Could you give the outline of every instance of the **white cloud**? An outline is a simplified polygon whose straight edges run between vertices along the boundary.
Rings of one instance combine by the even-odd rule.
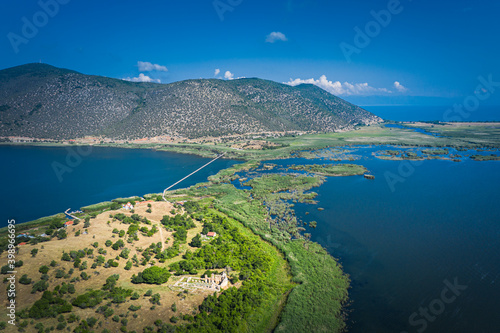
[[[394,84],[394,88],[399,92],[406,92],[408,89],[401,84],[399,83],[401,82],[395,81]]]
[[[287,37],[282,33],[280,32],[271,32],[266,38],[266,42],[269,43],[274,43],[277,41],[288,41]]]
[[[215,69],[214,76],[216,76],[220,74],[220,69]]]
[[[371,86],[367,83],[350,83],[346,82],[342,83],[339,81],[329,81],[325,75],[323,75],[318,79],[298,79],[300,78],[294,80],[290,79],[290,81],[285,83],[292,86],[296,86],[300,84],[313,84],[335,95],[368,95],[389,94],[393,92],[385,88],[376,88]]]
[[[229,71],[226,71],[224,75],[224,78],[228,80],[233,80],[234,78],[234,74]]]
[[[138,61],[137,66],[138,64],[139,71],[148,71],[146,72],[155,71],[160,71],[167,72],[168,70],[166,66],[163,66],[158,64],[154,64],[150,62],[146,62]]]
[[[153,79],[150,77],[141,73],[140,73],[138,77],[130,78],[131,77],[125,78],[122,79],[124,80],[134,82],[150,82],[161,83],[161,80],[159,79]]]

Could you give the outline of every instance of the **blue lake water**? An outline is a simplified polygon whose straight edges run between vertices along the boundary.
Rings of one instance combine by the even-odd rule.
[[[393,147],[359,147],[353,153],[361,157],[352,163],[363,164],[375,176],[375,180],[367,180],[363,176],[343,177],[329,177],[323,185],[312,190],[318,193],[319,205],[295,204],[296,216],[305,222],[317,221],[317,229],[306,227],[313,240],[321,244],[342,263],[345,271],[351,276],[349,332],[499,332],[500,318],[497,314],[500,304],[500,213],[498,189],[500,184],[500,162],[476,162],[466,158],[461,162],[433,160],[415,162],[377,160],[370,153],[383,149],[398,149]],[[323,160],[296,159],[268,161],[277,165],[339,163]],[[445,282],[458,285],[457,296],[443,289],[448,287]],[[466,157],[478,152],[458,152],[450,151]],[[493,152],[479,152],[486,155]]]
[[[410,129],[416,132],[425,134],[437,137],[441,137],[442,136],[438,133],[436,133],[430,132],[420,128],[414,128],[405,126],[398,124],[386,124],[385,127],[390,128],[391,128]]]
[[[0,197],[2,204],[0,227],[6,226],[8,219],[14,218],[18,222],[25,222],[64,211],[70,207],[74,210],[84,206],[116,198],[162,192],[166,188],[208,162],[209,159],[188,155],[139,149],[93,148],[89,153],[82,148],[80,152],[74,147],[69,148],[0,146],[0,154],[2,161],[0,168],[0,178],[2,186]],[[238,162],[229,160],[218,160],[175,187],[180,188],[206,181],[207,177]],[[75,158],[70,151],[80,156]]]

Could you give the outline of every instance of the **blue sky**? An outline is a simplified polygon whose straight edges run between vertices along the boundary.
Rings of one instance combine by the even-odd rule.
[[[407,100],[409,96],[434,97],[411,99],[423,103],[443,98],[459,101],[474,93],[480,83],[478,76],[500,83],[500,1],[458,0],[453,1],[403,0],[370,1],[286,0],[267,1],[253,0],[197,0],[175,1],[153,0],[132,1],[122,0],[97,1],[93,0],[1,1],[0,69],[38,61],[91,74],[136,80],[153,80],[165,83],[194,78],[221,78],[256,77],[291,83],[310,82],[349,100],[384,96],[377,100],[384,102]],[[481,103],[500,104],[500,84],[489,98]],[[32,23],[37,31],[26,29]]]

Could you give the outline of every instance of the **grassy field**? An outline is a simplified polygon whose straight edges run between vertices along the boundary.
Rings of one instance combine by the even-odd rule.
[[[423,129],[429,132],[435,133],[443,136],[442,141],[449,143],[440,145],[442,147],[448,146],[453,147],[478,148],[483,147],[500,148],[500,123],[490,122],[484,123],[468,122],[462,123],[446,123],[443,125],[436,125],[432,123],[404,123],[405,126],[419,128]]]
[[[188,294],[185,300],[179,302],[178,292],[171,291],[168,286],[134,285],[130,283],[131,277],[144,269],[144,266],[132,266],[130,270],[124,270],[125,263],[129,260],[118,257],[122,249],[115,250],[104,245],[107,240],[114,242],[121,238],[117,234],[113,233],[113,229],[127,231],[129,225],[121,223],[109,217],[109,214],[121,213],[129,216],[133,215],[121,209],[99,214],[96,218],[92,219],[89,227],[85,229],[83,222],[73,227],[68,227],[68,238],[60,240],[55,239],[34,245],[24,245],[19,247],[19,252],[16,256],[16,260],[22,260],[25,264],[17,269],[18,278],[25,274],[35,282],[39,280],[42,274],[38,270],[40,266],[45,265],[51,267],[48,273],[49,291],[63,282],[70,283],[70,280],[77,279],[73,282],[76,290],[75,294],[67,296],[68,301],[90,289],[98,288],[103,285],[108,277],[114,274],[119,274],[118,286],[132,289],[142,295],[139,299],[119,304],[113,306],[114,313],[129,319],[126,330],[142,332],[142,327],[153,324],[158,318],[157,312],[149,310],[152,305],[147,297],[142,296],[150,289],[155,293],[159,293],[162,301],[162,306],[157,306],[167,318],[175,314],[170,308],[175,301],[178,308],[177,312],[189,313],[200,304],[206,296],[213,292],[203,291]],[[153,224],[159,227],[161,218],[165,215],[169,215],[173,205],[167,202],[152,202],[152,213],[146,213],[146,204],[136,206],[135,213],[148,218]],[[20,310],[30,306],[43,295],[39,292],[31,294],[32,284],[26,285],[18,284],[16,301]],[[74,267],[74,263],[61,260],[62,253],[82,249],[93,249],[95,253],[91,256],[86,256],[82,261],[88,261],[88,268],[83,270]],[[140,258],[141,254],[138,250],[146,248],[152,243],[162,242],[161,233],[157,232],[151,237],[139,236],[139,241],[124,246],[131,250],[129,257],[136,255]],[[96,257],[98,249],[102,248],[108,252],[104,256],[106,260],[118,258],[119,267],[106,268],[99,266],[94,269],[89,268]],[[104,323],[104,318],[95,313],[96,309],[81,309],[74,307],[72,313],[82,318],[95,317]],[[107,324],[103,324],[102,329],[106,328],[113,332],[118,331],[122,325],[111,320],[107,320]],[[37,320],[35,324],[41,322],[46,327],[57,326],[58,322],[56,318],[42,320]],[[73,267],[74,273],[67,278],[56,278],[56,271],[61,270],[67,274]],[[141,306],[141,309],[133,312],[139,316],[135,320],[128,309],[130,305]],[[81,272],[86,272],[92,277],[85,281],[79,277]],[[172,233],[162,229],[165,239],[172,237]],[[6,318],[6,307],[1,307],[0,316]],[[34,258],[30,252],[34,249],[39,249],[37,254]],[[3,304],[6,300],[3,292],[0,298]],[[53,259],[56,263],[55,267],[49,266]],[[93,247],[97,241],[98,248]],[[33,229],[27,231],[37,232]],[[80,230],[80,236],[76,235]],[[153,260],[153,264],[159,264]]]
[[[188,252],[195,253],[198,249],[190,245],[191,240],[202,231],[202,222],[194,220],[195,227],[188,230],[186,242],[180,246],[180,254],[163,262],[153,258],[145,266],[137,264],[131,265],[129,269],[123,269],[133,256],[142,260],[141,253],[152,244],[161,244],[162,248],[172,247],[175,236],[174,230],[165,229],[160,222],[165,215],[170,216],[184,212],[180,206],[169,202],[150,202],[138,203],[132,213],[122,209],[105,211],[92,218],[87,226],[82,222],[67,228],[67,237],[63,239],[54,239],[40,243],[21,245],[15,259],[24,263],[17,271],[18,279],[25,275],[33,281],[27,284],[19,284],[16,299],[20,319],[18,325],[27,326],[22,330],[37,332],[41,324],[46,329],[63,325],[71,330],[82,324],[84,319],[96,319],[95,330],[100,332],[106,329],[110,332],[122,331],[127,332],[142,332],[144,327],[155,327],[155,323],[159,318],[163,319],[163,327],[171,325],[169,318],[176,317],[176,326],[183,332],[195,319],[183,319],[186,315],[191,317],[199,314],[201,305],[213,291],[207,290],[200,290],[181,292],[172,286],[180,277],[172,276],[168,283],[160,285],[131,284],[132,277],[151,265],[166,267],[180,260]],[[259,244],[258,248],[261,254],[267,259],[269,268],[258,280],[267,291],[259,297],[260,302],[237,327],[228,330],[234,332],[270,332],[277,326],[287,296],[294,285],[291,281],[290,268],[282,253],[268,242],[263,240],[240,222],[227,216],[216,209],[212,208],[204,212],[205,216],[215,215],[225,217],[228,224],[238,232],[240,237]],[[82,295],[91,290],[100,289],[113,274],[119,274],[117,287],[131,290],[139,295],[137,299],[131,298],[117,304],[107,301],[98,305],[83,309],[73,306],[71,313],[64,313],[62,317],[32,320],[26,317],[26,312],[21,309],[30,309],[42,296],[42,291],[31,293],[35,283],[46,281],[49,290],[58,290],[63,282],[72,284],[75,290],[70,294],[66,294],[61,297],[71,303],[77,295]],[[139,225],[150,229],[155,225],[159,231],[150,236],[140,235],[136,241],[125,242],[125,237],[130,225],[112,217],[120,215],[131,218],[134,214],[147,219],[148,223]],[[83,250],[86,254],[77,265],[75,260],[67,261],[61,259],[64,252]],[[40,234],[43,230],[40,225],[52,219],[47,218],[29,224],[25,231],[32,235]],[[117,267],[94,266],[98,253],[104,256],[103,262],[114,261],[118,263]],[[190,196],[204,207],[212,206],[213,197],[202,197]],[[117,316],[117,321],[106,318],[98,310],[104,305]],[[161,304],[152,305],[150,296],[144,296],[149,289],[160,297]],[[125,246],[115,249],[105,244],[107,240],[113,243],[123,239]],[[106,203],[92,206],[89,208],[102,209],[108,207]],[[124,248],[130,250],[127,255],[129,259],[120,258]],[[40,266],[48,266],[48,272],[39,272]],[[246,285],[236,281],[232,286],[239,288]],[[5,317],[7,309],[3,306],[0,315]],[[6,303],[6,296],[3,292],[0,301]],[[171,200],[175,202],[180,197],[174,196]],[[72,316],[81,318],[73,322]],[[38,252],[33,255],[34,248]],[[189,331],[197,331],[190,327]]]

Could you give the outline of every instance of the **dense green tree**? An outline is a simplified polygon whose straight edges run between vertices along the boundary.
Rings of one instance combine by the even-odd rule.
[[[43,294],[41,299],[35,302],[29,311],[29,317],[35,319],[55,317],[59,314],[64,313],[71,312],[72,306],[65,300],[56,295],[56,294],[46,290]]]
[[[58,240],[59,239],[63,239],[67,238],[67,233],[65,229],[60,229],[57,233]]]
[[[192,240],[190,244],[189,245],[193,247],[198,247],[198,248],[202,247],[201,237],[200,234],[197,234]]]
[[[98,290],[91,290],[79,296],[78,296],[72,301],[72,305],[76,306],[83,309],[88,308],[94,307],[102,302],[103,300],[104,293],[102,291]]]
[[[142,273],[141,271],[137,276],[133,274],[132,281],[134,283],[161,284],[166,283],[171,275],[167,268],[161,268],[157,266],[152,266],[154,267],[146,268]]]
[[[112,246],[113,251],[114,250],[117,250],[124,246],[125,245],[123,241],[124,240],[119,239],[119,240],[115,242]]]

